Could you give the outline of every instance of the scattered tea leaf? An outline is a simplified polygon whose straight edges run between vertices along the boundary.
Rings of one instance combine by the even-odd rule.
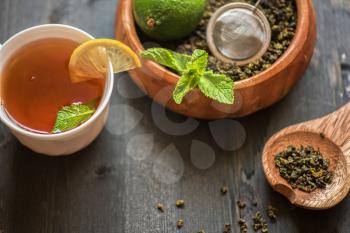
[[[185,201],[183,200],[177,200],[176,203],[175,203],[178,208],[183,208],[185,204]]]
[[[222,195],[226,195],[228,192],[228,187],[227,186],[223,186],[223,188],[222,186],[220,190]]]
[[[177,228],[180,229],[184,226],[184,221],[181,219],[177,221]]]
[[[270,219],[275,222],[277,221],[277,215],[279,211],[279,210],[271,205],[269,205],[266,211],[267,211],[267,214]]]
[[[243,233],[248,233],[248,226],[245,220],[241,218],[238,220],[238,223],[240,227],[240,232]]]
[[[237,206],[241,209],[245,208],[246,207],[246,203],[243,201],[239,200],[238,202],[237,200]]]
[[[162,203],[158,203],[157,205],[157,209],[161,212],[163,213],[164,211],[164,205]]]
[[[267,233],[268,231],[268,225],[264,218],[262,216],[260,212],[258,211],[253,217],[254,226],[254,230],[256,231],[260,230],[263,233]]]
[[[223,233],[231,233],[231,225],[229,224],[225,224],[224,227]]]

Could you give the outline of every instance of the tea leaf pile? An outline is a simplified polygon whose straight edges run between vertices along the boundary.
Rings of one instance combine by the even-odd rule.
[[[287,50],[295,34],[297,22],[297,12],[295,0],[263,0],[260,5],[260,8],[266,16],[270,24],[272,31],[272,36],[270,45],[267,51],[261,59],[247,65],[238,67],[231,64],[222,62],[209,53],[208,68],[215,72],[219,72],[226,75],[236,81],[243,80],[258,74],[267,69]],[[162,45],[166,47],[178,51],[176,52],[191,54],[196,49],[201,49],[210,52],[206,39],[206,31],[210,18],[217,9],[226,4],[233,2],[246,2],[251,4],[255,4],[257,0],[210,0],[202,20],[196,29],[187,39],[172,43],[164,44]]]
[[[297,148],[293,146],[289,146],[286,151],[282,151],[275,156],[275,165],[279,170],[280,174],[291,186],[294,189],[298,188],[300,190],[307,192],[311,192],[319,188],[325,188],[327,184],[330,184],[332,180],[332,174],[329,170],[329,160],[324,159],[320,151],[315,149],[311,146],[303,147]]]

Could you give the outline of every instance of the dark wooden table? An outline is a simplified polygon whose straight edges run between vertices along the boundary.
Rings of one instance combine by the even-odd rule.
[[[273,133],[291,124],[322,116],[336,109],[350,99],[350,0],[314,0],[318,16],[318,43],[312,62],[303,79],[286,99],[270,108],[243,119],[213,122],[190,120],[170,112],[166,112],[136,89],[126,74],[118,76],[113,96],[111,113],[107,126],[95,142],[85,150],[70,157],[52,158],[36,154],[25,148],[0,123],[0,233],[172,233],[176,232],[195,233],[202,228],[207,233],[221,233],[225,223],[231,223],[235,232],[240,232],[236,222],[241,216],[248,220],[251,233],[251,216],[260,209],[266,218],[265,209],[269,203],[281,209],[277,224],[270,224],[270,232],[295,233],[299,232],[326,233],[350,232],[350,197],[333,209],[325,211],[308,211],[291,206],[286,199],[272,190],[265,180],[261,165],[261,154],[264,143]],[[0,0],[0,43],[17,32],[31,26],[46,23],[63,23],[82,28],[97,37],[113,37],[116,0]],[[184,199],[187,206],[183,209],[177,209],[173,203],[178,199]],[[249,204],[245,209],[239,210],[235,203],[242,198]],[[154,206],[161,201],[166,207],[165,213],[159,213]],[[184,229],[176,230],[176,221],[181,218],[185,221]],[[226,184],[229,188],[228,195],[222,196],[219,189]],[[258,207],[250,205],[256,198]],[[246,142],[240,145],[245,134]]]

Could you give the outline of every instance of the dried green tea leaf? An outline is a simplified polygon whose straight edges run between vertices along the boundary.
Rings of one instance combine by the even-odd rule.
[[[332,182],[333,175],[331,171],[329,171],[329,161],[325,159],[320,151],[315,149],[311,146],[301,146],[298,148],[292,145],[289,145],[286,150],[276,154],[274,159],[275,165],[279,170],[281,176],[290,184],[293,189],[297,189],[296,188],[305,192],[311,192],[319,188],[326,188],[326,186]]]
[[[277,216],[279,212],[279,210],[275,207],[274,207],[271,205],[268,206],[266,211],[268,216],[272,221],[276,222],[277,220]]]
[[[180,229],[184,226],[184,221],[181,219],[177,221],[177,228]]]
[[[248,226],[245,220],[241,218],[238,220],[238,223],[240,227],[240,232],[243,233],[248,233]]]
[[[220,190],[222,195],[226,195],[228,191],[228,187],[227,186],[223,186],[223,188],[222,186]]]
[[[267,233],[268,231],[268,225],[266,221],[262,216],[260,212],[259,211],[253,216],[253,220],[254,224],[253,227],[255,231],[261,230],[260,231],[263,233]]]
[[[238,201],[237,202],[237,206],[241,209],[245,208],[246,207],[246,203],[244,201],[240,200]]]
[[[272,33],[271,43],[269,48],[262,58],[247,65],[238,67],[233,64],[222,62],[210,53],[209,56],[208,68],[226,75],[236,81],[244,80],[260,73],[267,69],[280,58],[289,47],[292,41],[297,25],[297,10],[296,1],[292,0],[266,0],[261,2],[259,8],[266,16],[270,24]],[[181,53],[190,54],[195,49],[199,49],[208,50],[208,46],[206,33],[209,21],[214,13],[221,7],[232,2],[243,2],[254,5],[256,4],[257,0],[210,0],[204,13],[201,21],[195,31],[185,39],[165,44],[163,45]]]
[[[175,203],[178,208],[183,208],[185,204],[185,201],[183,200],[176,200],[176,203]]]
[[[229,224],[225,224],[224,227],[223,233],[231,233],[231,225]]]

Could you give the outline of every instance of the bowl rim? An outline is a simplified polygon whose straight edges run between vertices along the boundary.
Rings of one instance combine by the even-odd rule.
[[[247,88],[257,85],[266,81],[287,68],[297,57],[302,52],[303,46],[299,46],[305,44],[309,33],[309,27],[312,13],[310,10],[311,5],[310,0],[295,0],[297,7],[297,26],[295,35],[291,43],[288,48],[279,59],[272,64],[268,69],[250,78],[243,80],[235,81],[235,90]],[[118,20],[121,20],[121,24],[125,32],[124,34],[130,45],[138,54],[145,50],[142,45],[136,30],[133,14],[133,0],[124,0],[119,7],[118,12],[121,15],[118,15],[116,25],[118,25]],[[148,60],[142,59],[143,66],[147,68],[159,77],[163,79],[171,85],[176,85],[177,81],[180,77],[176,74],[170,71],[164,67],[152,61]]]

